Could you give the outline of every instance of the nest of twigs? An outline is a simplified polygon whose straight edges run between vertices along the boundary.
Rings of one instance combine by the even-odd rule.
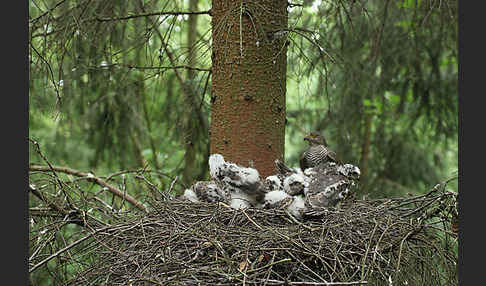
[[[436,186],[427,194],[403,198],[349,201],[335,208],[313,209],[297,219],[285,210],[260,208],[233,209],[222,203],[205,203],[174,199],[169,195],[178,178],[173,178],[167,191],[160,191],[149,179],[154,173],[146,169],[118,172],[104,178],[92,174],[50,164],[40,151],[38,143],[32,142],[47,166],[29,164],[29,190],[31,202],[29,210],[29,256],[28,261],[31,284],[58,285],[359,285],[457,285],[457,193],[445,189],[449,180]],[[127,194],[127,181],[125,174],[134,178],[133,184],[141,189],[150,206]]]
[[[77,275],[70,283],[88,285],[320,285],[352,285],[357,284],[392,285],[458,285],[456,268],[457,254],[454,248],[457,243],[448,231],[448,214],[455,206],[456,194],[435,189],[425,195],[406,198],[366,201],[356,201],[345,208],[325,210],[300,222],[284,211],[257,209],[235,210],[227,207],[223,204],[197,203],[176,200],[159,202],[148,215],[141,215],[124,222],[94,231],[89,242],[84,243],[85,252],[96,253],[97,259]]]

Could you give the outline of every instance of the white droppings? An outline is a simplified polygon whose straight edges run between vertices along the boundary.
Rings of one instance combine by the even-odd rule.
[[[199,200],[195,192],[191,189],[186,189],[183,196],[187,199],[192,202],[199,202]]]

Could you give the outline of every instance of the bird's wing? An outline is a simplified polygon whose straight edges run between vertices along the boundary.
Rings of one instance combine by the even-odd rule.
[[[289,175],[293,173],[294,173],[294,171],[288,167],[281,161],[277,159],[275,162],[276,168],[279,173],[283,175]]]
[[[333,151],[328,148],[327,149],[327,157],[333,161],[337,163],[341,163],[341,161],[338,157],[336,153],[336,152]]]

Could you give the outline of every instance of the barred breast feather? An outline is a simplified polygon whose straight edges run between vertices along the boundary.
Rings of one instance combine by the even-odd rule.
[[[301,169],[303,170],[307,168],[311,168],[316,166],[322,163],[328,162],[329,161],[336,162],[336,154],[331,150],[323,145],[313,145],[315,146],[310,146],[308,150],[304,153],[303,159],[301,163]]]

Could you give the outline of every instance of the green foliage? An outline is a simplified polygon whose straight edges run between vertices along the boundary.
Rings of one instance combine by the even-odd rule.
[[[457,27],[455,5],[441,5],[426,1],[405,0],[367,3],[348,1],[309,1],[301,8],[292,8],[289,15],[288,54],[286,158],[291,165],[296,165],[298,156],[305,145],[300,139],[305,131],[319,129],[323,131],[332,147],[347,161],[359,165],[366,159],[369,163],[369,185],[379,189],[369,191],[379,196],[387,192],[379,190],[380,181],[386,179],[407,189],[422,190],[457,167],[455,160],[443,160],[436,165],[437,153],[456,153],[457,147]],[[188,16],[174,16],[138,17],[127,20],[97,21],[93,18],[113,18],[159,11],[174,11],[187,10],[187,3],[145,1],[143,6],[131,2],[127,5],[116,2],[96,3],[68,1],[49,12],[55,21],[50,21],[41,13],[54,4],[48,1],[45,8],[30,2],[31,29],[29,119],[30,136],[40,142],[47,156],[57,164],[83,169],[113,170],[149,166],[176,175],[183,170],[186,138],[182,123],[189,120],[208,123],[211,79],[205,71],[194,71],[192,80],[182,70],[169,67],[194,62],[198,68],[210,68],[210,23],[207,16],[200,16],[197,27],[198,38],[192,47],[187,46]],[[207,128],[195,126],[203,132],[196,143],[199,179],[207,175],[206,154],[208,139]],[[184,89],[181,79],[192,87],[198,107],[190,119],[185,119]],[[371,116],[370,138],[365,138],[364,121],[367,116]],[[370,152],[367,158],[361,157],[365,140],[370,140]],[[199,10],[210,9],[210,1],[199,1]],[[73,25],[71,17],[83,19],[86,24]],[[36,157],[31,153],[31,162]]]
[[[162,11],[188,11],[188,1],[29,1],[29,72],[29,137],[39,142],[44,154],[52,164],[107,175],[120,170],[145,168],[159,171],[157,188],[167,190],[175,177],[181,175],[186,167],[184,159],[190,145],[195,147],[195,179],[207,179],[207,168],[211,95],[211,24],[209,15],[200,15],[195,29],[196,39],[192,46],[188,44],[188,15],[157,15],[134,17]],[[402,196],[408,193],[423,193],[439,182],[457,174],[458,123],[457,50],[457,3],[449,1],[410,0],[390,1],[305,1],[302,6],[290,7],[289,18],[287,80],[287,116],[285,158],[289,165],[297,167],[299,155],[305,149],[304,132],[321,129],[330,145],[344,161],[366,168],[366,180],[362,181],[362,195],[373,197]],[[128,179],[124,184],[128,193],[142,199],[149,191],[136,180]],[[43,270],[33,277],[37,286],[54,284]],[[32,147],[29,151],[29,163],[45,164]],[[202,0],[198,2],[198,11],[210,10],[211,0]],[[184,189],[183,184],[175,184],[173,191],[180,194]],[[85,191],[104,193],[91,184]],[[193,103],[184,101],[189,93],[195,97]],[[449,187],[457,191],[457,182],[451,182]],[[30,205],[34,207],[37,201],[31,197]],[[111,196],[105,194],[102,199],[112,200]],[[197,68],[188,72],[186,66]],[[363,153],[369,143],[369,153]]]
[[[286,160],[296,166],[298,155],[306,145],[300,139],[305,131],[319,129],[323,131],[332,147],[346,160],[359,166],[366,159],[369,163],[369,185],[379,187],[381,180],[386,179],[408,189],[422,190],[457,167],[455,160],[443,160],[435,165],[435,154],[457,150],[457,31],[455,5],[438,5],[427,1],[405,0],[367,3],[312,1],[290,10],[288,39],[290,43],[288,55]],[[48,157],[56,163],[82,169],[113,170],[149,166],[176,175],[183,170],[187,134],[182,129],[185,121],[189,120],[208,123],[211,79],[205,71],[194,71],[192,80],[182,70],[169,67],[195,62],[197,67],[210,68],[210,21],[201,15],[197,27],[198,38],[192,47],[187,46],[188,16],[139,17],[128,20],[97,21],[92,18],[113,18],[150,12],[187,10],[187,3],[146,1],[143,6],[133,3],[126,5],[116,2],[96,3],[67,1],[50,12],[55,22],[41,16],[45,8],[29,3],[30,17],[35,20],[31,26],[29,135],[40,142]],[[208,139],[208,128],[195,126],[202,132],[196,143],[199,179],[207,175],[206,154]],[[198,107],[190,119],[186,119],[183,88],[180,77],[192,87]],[[367,116],[371,116],[370,138],[365,138],[364,121]],[[367,158],[361,157],[365,140],[370,140],[370,152]],[[81,17],[87,24],[73,25],[69,17]],[[199,1],[199,10],[210,9],[210,1]],[[369,189],[378,196],[387,192]]]
[[[396,5],[398,6],[396,7],[403,8],[414,9],[420,6],[421,1],[419,0],[405,0],[401,1],[397,1]]]
[[[288,114],[291,127],[324,130],[329,142],[345,160],[361,166],[367,161],[369,166],[367,192],[374,197],[402,194],[407,191],[420,192],[435,184],[438,178],[451,177],[451,170],[457,169],[457,47],[457,26],[455,5],[439,6],[429,1],[413,1],[385,1],[360,3],[314,1],[309,13],[298,14],[306,29],[314,31],[313,36],[317,43],[305,42],[297,32],[290,37],[294,44],[289,51],[290,79],[288,83],[289,97],[296,96],[297,100],[288,100]],[[367,157],[363,157],[363,148],[368,139],[371,148]],[[366,117],[371,117],[370,136],[366,138]],[[287,153],[289,161],[297,162],[297,155]],[[327,51],[328,57],[322,57],[318,46]],[[291,138],[300,133],[289,130]],[[384,187],[384,182],[391,182],[393,187]],[[446,161],[443,154],[449,154]],[[302,147],[304,142],[296,142]]]

